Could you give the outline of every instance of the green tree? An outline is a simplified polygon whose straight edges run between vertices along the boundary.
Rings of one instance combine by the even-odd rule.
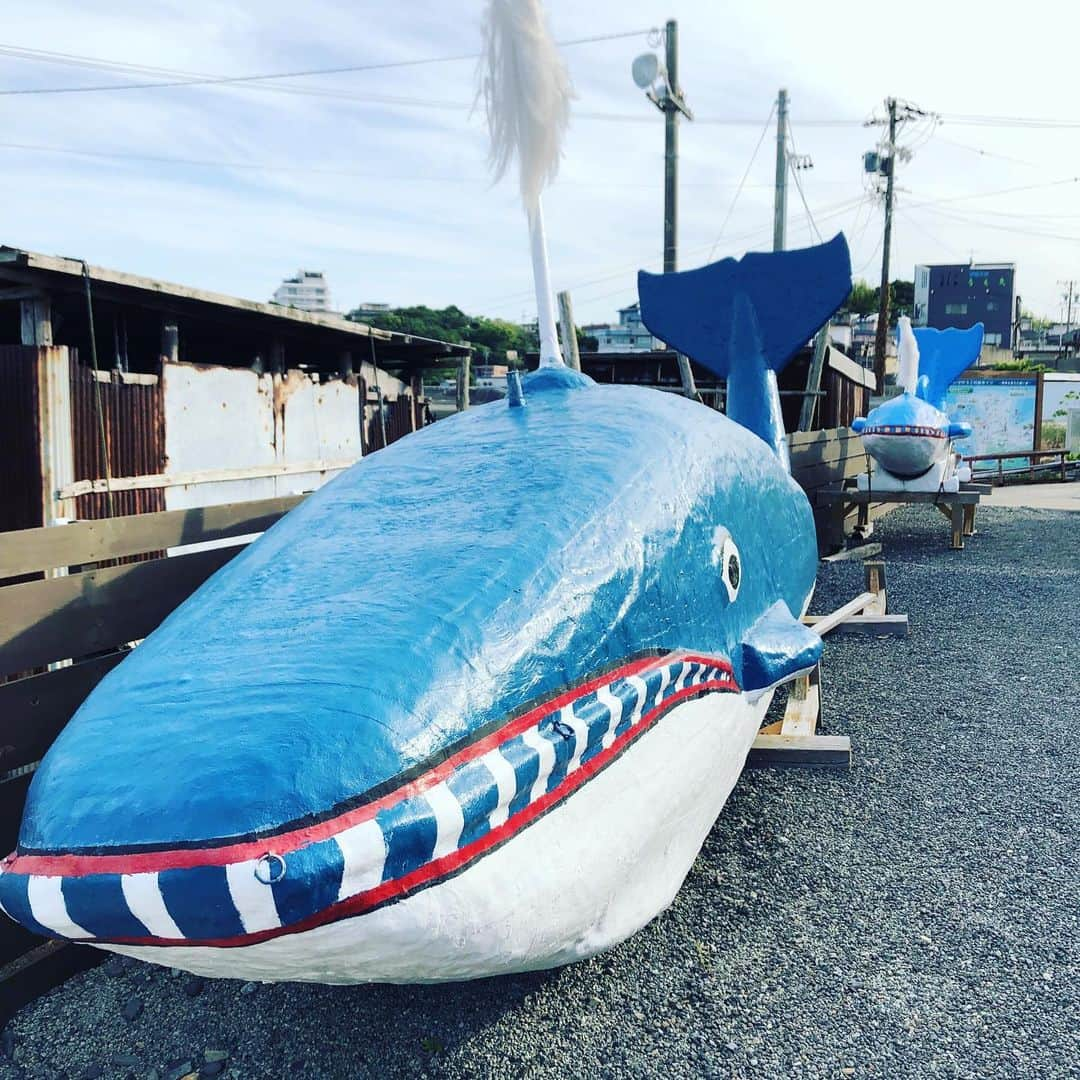
[[[876,287],[863,280],[858,280],[853,283],[852,288],[844,307],[850,313],[863,316],[879,311],[880,287]],[[900,315],[912,316],[914,308],[914,282],[898,279],[890,282],[890,322],[894,323]]]
[[[507,320],[468,315],[453,305],[440,309],[433,309],[423,305],[414,305],[372,315],[362,315],[356,310],[345,316],[354,321],[364,322],[376,327],[455,343],[470,342],[480,358],[496,362],[504,361],[507,350],[517,350],[520,354],[538,349],[535,329],[521,326]]]

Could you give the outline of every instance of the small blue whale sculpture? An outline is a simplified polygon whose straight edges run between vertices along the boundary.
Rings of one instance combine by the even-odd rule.
[[[868,452],[879,467],[871,480],[860,476],[860,487],[872,484],[880,489],[942,490],[957,491],[959,480],[971,478],[958,472],[951,441],[971,435],[971,425],[951,421],[945,411],[945,398],[949,385],[979,357],[983,339],[983,323],[978,323],[969,329],[911,328],[908,317],[900,317],[898,329],[900,337],[900,368],[897,379],[904,392],[871,410],[867,417],[854,419],[852,429],[861,436]]]
[[[208,975],[322,982],[445,980],[557,965],[590,955],[629,936],[671,902],[737,778],[775,686],[816,663],[822,642],[800,622],[814,585],[817,553],[810,506],[786,467],[774,374],[843,300],[851,285],[846,245],[840,237],[818,249],[727,261],[685,274],[640,278],[643,317],[650,329],[728,376],[734,420],[676,395],[630,386],[602,386],[566,368],[545,368],[525,378],[514,408],[498,401],[439,422],[365,459],[314,494],[210,579],[96,687],[44,759],[31,786],[17,849],[0,867],[0,906],[32,930]]]

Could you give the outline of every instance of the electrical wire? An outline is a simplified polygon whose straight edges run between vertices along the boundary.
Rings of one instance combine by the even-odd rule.
[[[786,157],[786,163],[793,179],[808,219],[813,231],[817,237],[819,243],[822,243],[822,236],[814,220],[803,189],[801,181],[800,170],[796,167],[794,161],[797,156],[793,129],[789,122],[787,132],[788,138],[791,143],[792,153]]]
[[[55,53],[0,44],[0,54],[22,59],[32,59],[50,62],[87,64],[120,72],[125,67],[142,74],[151,71],[160,72],[164,77],[162,81],[90,86],[14,88],[0,89],[0,96],[111,92],[119,90],[152,89],[185,86],[240,85],[291,79],[392,69],[479,59],[478,53],[464,53],[433,57],[256,74],[227,76],[149,68],[74,54]],[[562,48],[605,41],[646,36],[657,28],[618,32],[562,41],[557,43]]]
[[[776,101],[774,101],[749,161],[740,181],[726,215],[721,225],[720,230],[709,252],[708,260],[711,261],[713,255],[722,238],[743,190],[745,184],[768,130],[776,110]]]
[[[490,176],[472,176],[457,174],[418,174],[394,175],[379,171],[369,171],[314,165],[294,165],[247,161],[191,158],[168,155],[156,155],[15,142],[0,142],[0,150],[10,150],[34,153],[47,153],[123,162],[132,162],[219,169],[321,175],[422,183],[452,183],[490,185]],[[575,187],[655,190],[655,184],[620,181],[573,181]],[[734,186],[703,181],[681,183],[681,187],[714,189]],[[771,184],[746,185],[752,188],[773,188]]]

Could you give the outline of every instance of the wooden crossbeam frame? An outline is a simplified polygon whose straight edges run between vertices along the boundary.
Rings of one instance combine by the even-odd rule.
[[[762,729],[752,746],[747,763],[747,767],[788,766],[850,768],[850,737],[819,734],[817,730],[821,715],[821,663],[796,677],[790,682],[785,712],[781,720]],[[820,636],[856,623],[861,632],[894,633],[907,631],[907,616],[887,615],[887,587],[884,562],[870,559],[864,563],[865,591],[828,615],[804,617],[804,624]]]

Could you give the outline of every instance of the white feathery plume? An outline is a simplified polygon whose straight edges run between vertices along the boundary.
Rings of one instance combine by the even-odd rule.
[[[915,392],[918,377],[919,357],[919,347],[911,326],[910,317],[902,316],[898,319],[899,337],[899,349],[897,382],[904,392],[911,394]]]
[[[540,0],[488,0],[483,22],[484,49],[481,63],[479,96],[484,99],[490,136],[490,162],[496,182],[504,176],[516,158],[519,166],[520,189],[529,224],[540,337],[540,366],[563,366],[555,327],[554,300],[550,285],[541,200],[541,189],[557,175],[573,92],[568,73],[551,36]]]

